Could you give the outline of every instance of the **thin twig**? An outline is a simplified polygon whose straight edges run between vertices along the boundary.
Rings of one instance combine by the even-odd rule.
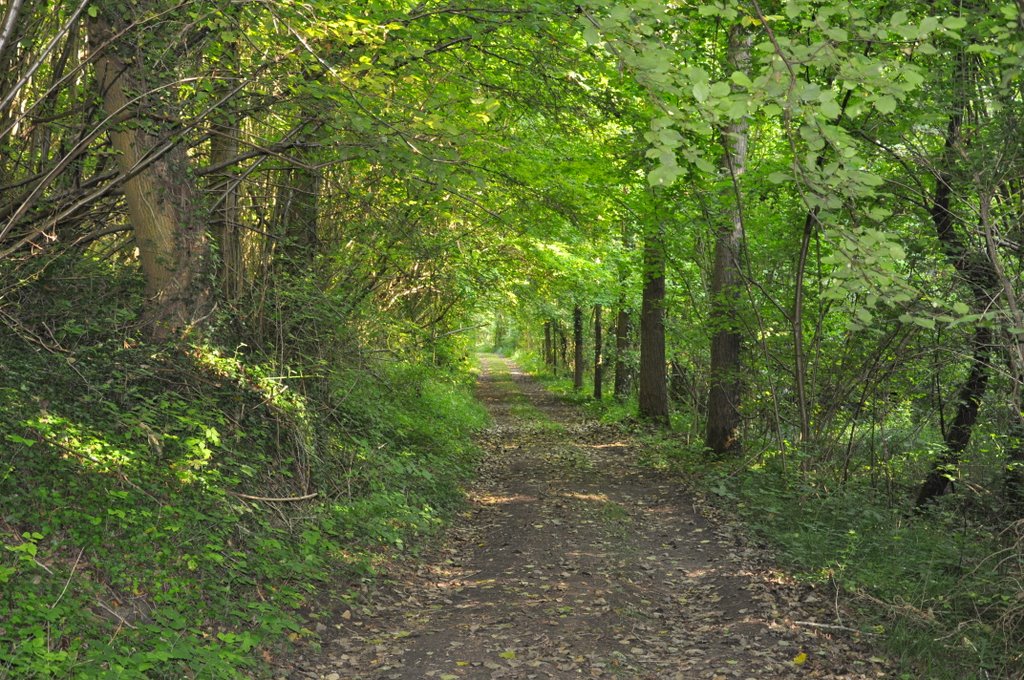
[[[267,497],[250,495],[231,491],[227,491],[228,494],[244,499],[249,500],[271,502],[294,502],[308,500],[318,496],[318,492],[314,492],[302,496],[286,497]]]
[[[81,558],[84,552],[84,546],[80,551],[73,565],[68,578],[58,598],[50,605],[50,609],[54,609],[64,596],[74,575]]]
[[[877,635],[875,633],[841,625],[820,623],[811,621],[793,621],[794,625],[831,630],[839,630],[853,632],[866,635]]]

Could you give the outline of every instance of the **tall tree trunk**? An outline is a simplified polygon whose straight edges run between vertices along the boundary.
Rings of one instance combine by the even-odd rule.
[[[284,185],[278,190],[279,218],[278,233],[281,239],[280,244],[279,259],[283,266],[284,270],[297,275],[308,271],[314,262],[318,246],[318,219],[320,178],[316,170],[308,166],[296,166],[287,171]]]
[[[544,325],[544,344],[543,349],[544,363],[554,371],[555,365],[555,355],[552,334],[552,323],[548,320]]]
[[[627,264],[623,260],[618,268],[619,293],[617,303],[618,311],[615,328],[614,397],[619,401],[625,401],[629,397],[632,390],[633,369],[629,360],[629,355],[632,348],[632,311],[628,307],[627,284],[629,276]],[[627,251],[632,251],[634,247],[633,237],[629,229],[623,226],[621,234],[623,248]]]
[[[95,58],[96,80],[102,96],[104,111],[115,120],[130,121],[130,125],[119,125],[110,131],[111,142],[118,153],[119,170],[129,178],[124,185],[124,191],[145,280],[146,306],[143,317],[149,336],[155,340],[164,340],[188,330],[204,318],[211,306],[211,295],[207,284],[210,249],[204,226],[197,214],[196,193],[191,181],[185,149],[170,139],[173,132],[164,121],[176,119],[172,112],[160,112],[157,102],[142,97],[133,101],[131,97],[151,91],[155,84],[148,77],[146,57],[124,32],[131,18],[121,15],[110,3],[100,3],[96,17],[88,21],[89,43]],[[106,44],[117,36],[116,42]]]
[[[804,348],[803,323],[803,297],[806,266],[817,213],[817,208],[806,214],[797,266],[792,323],[795,382],[800,434],[800,442],[807,442],[810,438],[810,419],[806,383],[806,358]],[[819,155],[819,161],[823,160],[825,156]]]
[[[232,160],[238,156],[240,131],[239,112],[230,94],[234,87],[234,81],[238,76],[237,43],[229,43],[212,75],[218,86],[220,96],[229,99],[212,114],[211,132],[210,165],[219,168],[211,177],[210,189],[215,199],[211,217],[211,227],[216,241],[219,258],[218,278],[224,299],[230,302],[237,300],[242,293],[245,278],[241,234],[238,182]],[[229,5],[224,12],[234,19],[234,12]]]
[[[712,330],[710,380],[707,429],[705,444],[715,454],[735,455],[741,451],[740,416],[741,383],[740,358],[742,339],[739,316],[739,301],[741,293],[741,250],[744,237],[742,209],[738,180],[746,168],[748,120],[744,118],[725,127],[722,139],[724,167],[731,177],[735,196],[729,211],[729,220],[721,225],[716,234],[714,269],[712,274],[709,325]],[[731,69],[745,73],[749,70],[750,35],[737,24],[730,29],[728,58]]]
[[[961,151],[963,119],[967,104],[966,85],[968,64],[966,55],[962,51],[958,54],[954,80],[954,102],[947,126],[942,156],[936,174],[936,185],[930,208],[931,217],[941,247],[947,259],[956,269],[973,293],[973,311],[984,312],[997,295],[998,279],[993,262],[984,255],[970,251],[956,228],[957,219],[952,210],[952,204],[955,161]],[[957,413],[945,437],[945,449],[920,487],[916,505],[922,506],[950,489],[950,476],[959,467],[960,455],[969,442],[978,415],[980,403],[987,387],[992,338],[991,331],[979,325],[974,331],[972,364],[968,377],[959,390]]]
[[[568,369],[568,340],[561,328],[558,328],[558,333],[560,345],[561,364],[564,368]]]
[[[599,304],[595,304],[594,309],[594,382],[593,396],[597,400],[602,400],[603,364],[603,349],[602,306]]]
[[[617,318],[615,344],[614,395],[617,400],[622,401],[627,400],[632,390],[632,369],[629,365],[627,358],[631,348],[632,321],[630,312],[624,308],[624,296],[620,300],[620,307]]]
[[[643,249],[643,283],[640,330],[639,414],[641,418],[664,424],[669,423],[669,407],[667,387],[665,334],[664,316],[665,312],[665,272],[666,264],[663,226],[659,224],[645,231]]]
[[[583,318],[582,308],[577,304],[574,308],[573,318],[574,322],[574,390],[581,390],[583,386],[584,373]]]

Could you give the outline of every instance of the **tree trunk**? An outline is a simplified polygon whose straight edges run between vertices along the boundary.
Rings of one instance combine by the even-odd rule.
[[[632,321],[630,312],[622,307],[623,302],[620,298],[620,309],[617,316],[615,347],[616,347],[614,376],[614,395],[617,400],[622,401],[627,400],[632,390],[632,370],[627,359],[631,346]]]
[[[561,328],[558,328],[558,333],[560,344],[561,365],[567,369],[568,367],[568,340]]]
[[[314,262],[318,246],[319,174],[312,167],[298,166],[286,172],[285,184],[278,190],[279,218],[278,233],[280,237],[279,260],[285,270],[297,276],[308,271]]]
[[[218,278],[224,299],[231,303],[240,297],[244,286],[244,269],[241,234],[238,182],[233,165],[227,164],[238,156],[240,131],[239,114],[233,100],[229,98],[212,114],[210,160],[210,165],[216,167],[224,166],[212,175],[210,186],[214,199],[214,205],[211,217],[211,227],[216,241],[219,258]],[[221,97],[228,97],[237,77],[237,44],[232,43],[222,56],[222,64],[213,73],[214,80],[218,82]],[[229,6],[226,11],[230,14],[232,10]]]
[[[992,337],[991,331],[987,327],[979,326],[975,330],[972,340],[973,354],[970,373],[960,389],[957,402],[957,411],[953,421],[944,438],[945,451],[933,465],[932,469],[919,490],[916,503],[919,507],[944,494],[951,488],[952,478],[959,464],[961,454],[969,443],[973,427],[976,422],[981,402],[985,392],[988,379]]]
[[[553,370],[554,368],[554,361],[555,355],[552,334],[552,325],[550,321],[544,323],[544,333],[543,358],[545,365]]]
[[[712,330],[710,380],[706,447],[717,455],[735,455],[741,452],[740,423],[740,405],[741,393],[740,358],[742,339],[739,317],[741,250],[744,237],[742,209],[738,180],[746,167],[748,121],[744,118],[725,127],[723,135],[723,165],[732,179],[734,196],[728,219],[717,231],[711,289],[709,325]],[[728,60],[733,71],[747,72],[749,68],[750,36],[737,25],[730,30]]]
[[[184,146],[169,140],[173,132],[164,121],[175,119],[173,112],[160,112],[158,103],[142,97],[134,101],[130,98],[150,91],[157,84],[148,81],[144,56],[127,35],[107,46],[109,40],[125,31],[129,18],[120,15],[103,2],[96,17],[87,22],[90,46],[95,58],[96,80],[102,96],[104,112],[115,120],[130,121],[130,125],[119,125],[110,131],[111,142],[118,153],[118,163],[121,174],[130,178],[124,184],[124,191],[145,281],[146,307],[143,317],[149,336],[158,341],[182,334],[200,322],[210,310],[211,297],[207,282],[210,249],[203,222],[197,218],[196,195],[191,180]]]
[[[667,388],[664,314],[665,294],[665,265],[664,228],[660,225],[647,230],[644,236],[643,253],[643,282],[640,330],[639,417],[666,425],[669,421],[669,408]]]
[[[595,304],[594,309],[594,384],[593,395],[595,400],[602,400],[603,364],[603,349],[602,306],[599,304]]]
[[[583,318],[582,309],[579,305],[575,305],[573,316],[574,324],[574,389],[578,391],[582,389],[584,376]]]
[[[956,229],[957,220],[952,210],[952,186],[954,179],[953,166],[961,150],[963,118],[967,103],[964,81],[968,78],[966,56],[962,51],[958,55],[954,81],[954,103],[947,126],[943,152],[936,174],[936,185],[930,208],[931,217],[941,247],[947,259],[956,269],[973,293],[973,311],[984,312],[997,295],[998,279],[993,262],[983,255],[970,251]],[[991,330],[979,325],[975,330],[972,342],[973,354],[970,372],[959,393],[956,418],[945,436],[945,451],[939,458],[919,490],[916,503],[919,507],[948,491],[950,487],[950,477],[959,465],[960,455],[969,442],[983,396],[987,387],[992,338]]]

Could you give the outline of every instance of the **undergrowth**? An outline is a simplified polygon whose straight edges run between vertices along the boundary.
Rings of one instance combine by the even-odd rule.
[[[487,417],[473,400],[465,372],[355,357],[314,378],[293,376],[257,354],[211,342],[157,347],[140,342],[131,330],[131,316],[103,300],[125,299],[121,293],[95,296],[96,306],[85,311],[65,299],[37,297],[39,324],[28,314],[19,328],[0,331],[0,677],[226,678],[265,671],[280,651],[280,640],[312,637],[300,612],[328,580],[337,592],[371,578],[385,556],[416,547],[461,501],[460,481],[470,472],[476,455],[469,436]],[[113,272],[77,273],[102,290],[119,285]],[[29,332],[44,325],[51,334]]]

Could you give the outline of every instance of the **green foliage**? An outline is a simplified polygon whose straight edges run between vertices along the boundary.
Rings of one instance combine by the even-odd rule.
[[[884,490],[864,476],[838,487],[826,478],[788,472],[776,462],[746,470],[732,464],[704,473],[699,484],[712,500],[738,513],[764,539],[777,546],[783,561],[799,578],[836,591],[837,601],[857,611],[857,620],[845,623],[879,635],[894,658],[899,660],[907,677],[954,678],[1017,677],[1024,665],[1021,655],[1020,604],[1017,597],[1021,547],[1018,536],[999,532],[972,512],[964,500],[949,500],[920,517],[909,512],[908,503],[891,504]]]
[[[0,337],[1,438],[5,443],[0,461],[0,654],[5,672],[21,677],[237,677],[257,668],[256,655],[273,653],[285,637],[307,637],[299,610],[318,584],[335,577],[357,584],[390,552],[413,547],[436,530],[461,500],[460,481],[471,471],[476,451],[468,437],[486,421],[464,375],[402,362],[336,366],[315,393],[306,379],[284,377],[268,363],[211,344],[156,348],[110,330],[121,316],[115,299],[86,313],[53,296],[36,298],[38,315],[60,320],[61,342],[75,341],[74,352],[49,353],[6,330]],[[257,497],[297,497],[316,491],[314,499],[290,502],[261,501]],[[62,273],[81,277],[85,267]]]

